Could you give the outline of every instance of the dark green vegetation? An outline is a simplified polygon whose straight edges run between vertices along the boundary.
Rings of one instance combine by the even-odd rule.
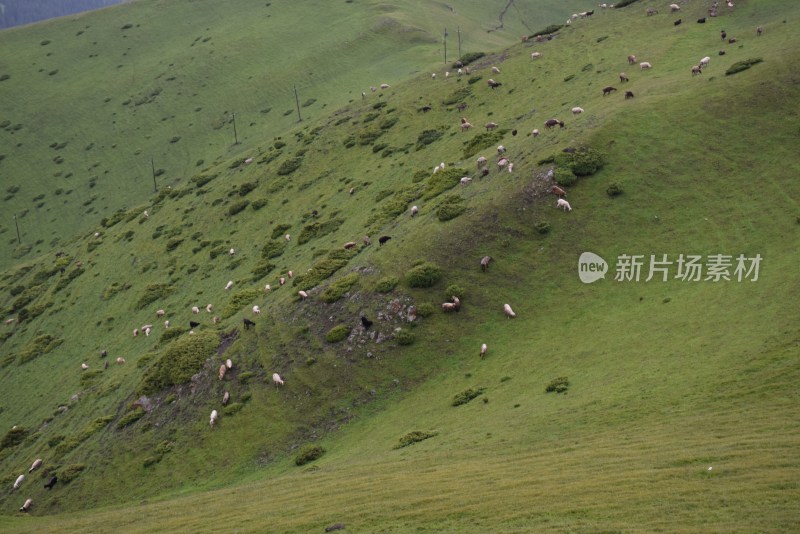
[[[14,229],[6,230],[8,268],[0,274],[0,304],[11,324],[1,326],[0,469],[6,488],[39,457],[46,463],[18,490],[0,495],[0,530],[13,532],[220,531],[316,532],[337,521],[358,532],[719,531],[793,531],[799,519],[797,318],[798,156],[793,142],[796,132],[798,38],[789,26],[800,8],[785,1],[742,2],[713,22],[675,27],[669,14],[644,17],[649,0],[575,21],[548,41],[520,43],[518,37],[569,15],[538,19],[494,47],[483,41],[470,76],[444,78],[437,34],[409,31],[413,17],[399,7],[360,4],[359,17],[375,16],[363,40],[381,43],[387,58],[337,75],[343,53],[322,30],[331,64],[294,57],[296,73],[313,72],[353,102],[300,91],[304,122],[294,123],[291,91],[273,103],[260,72],[261,44],[248,41],[246,27],[289,21],[288,4],[271,3],[272,14],[186,25],[194,34],[179,45],[208,52],[201,63],[210,72],[223,71],[253,93],[236,118],[241,144],[219,151],[181,122],[176,89],[186,63],[133,49],[97,72],[115,71],[117,61],[137,60],[121,87],[96,81],[110,99],[153,126],[147,133],[192,171],[177,172],[156,160],[170,186],[111,203],[99,170],[36,180],[13,180],[4,165],[17,156],[16,143],[3,143],[1,169],[7,201],[44,202],[54,215],[88,201],[80,232],[65,219],[59,242],[48,236],[12,244]],[[112,136],[100,104],[92,137],[36,126],[49,137],[34,148],[34,112],[8,114],[2,132],[49,165],[68,166],[80,153],[81,170],[103,160],[93,154]],[[758,280],[689,281],[649,274],[650,257],[728,254],[762,258]],[[55,63],[63,37],[45,25],[26,37],[43,55],[37,85],[66,81],[71,66]],[[214,110],[213,132],[232,129],[219,80],[195,78],[180,90],[197,92],[190,113]],[[136,18],[136,3],[103,12],[127,15],[102,26],[90,16],[77,18],[85,34],[130,23],[126,45],[151,25],[147,0]],[[589,250],[609,261],[607,277],[588,286],[577,279],[577,257]],[[557,211],[546,173],[568,171],[571,212]],[[618,256],[642,255],[640,281],[615,281]],[[600,94],[627,68],[634,99]],[[436,429],[436,438],[397,449],[398,438],[415,429]],[[163,70],[164,89],[134,90],[140,79],[155,80],[147,65]],[[307,443],[328,451],[308,465],[294,466]],[[406,81],[411,63],[386,51],[412,49],[423,65]],[[729,65],[756,56],[764,62],[733,76],[722,76]],[[446,7],[430,5],[426,18],[452,28]],[[705,54],[714,57],[702,77],[691,77],[687,68]],[[515,171],[497,169],[496,144],[503,144]],[[555,377],[569,377],[569,390],[557,395],[544,391]],[[72,479],[66,488],[42,489],[51,473]],[[655,65],[649,72],[627,67],[630,52]],[[257,198],[268,204],[229,215],[232,205]],[[456,294],[463,300],[459,313],[443,313],[440,305]],[[140,124],[118,111],[118,128],[129,134]],[[416,151],[421,131],[443,132],[436,140]],[[367,132],[381,132],[369,145],[344,146]],[[444,223],[438,213],[444,205],[466,208]],[[35,499],[30,516],[17,514],[23,494]],[[248,109],[274,123],[258,133]],[[125,137],[131,152],[147,146],[143,135]],[[242,24],[237,53],[222,44]],[[732,47],[718,39],[721,27],[740,38]],[[564,119],[565,129],[544,130],[545,119]],[[278,173],[285,160],[302,159],[291,174]],[[685,6],[684,18],[702,16],[705,6]],[[479,154],[489,158],[487,177],[474,164]],[[624,195],[608,196],[612,184],[624,184]],[[517,312],[513,321],[501,313],[505,302]],[[0,84],[33,77],[27,69]],[[491,120],[500,126],[486,136],[481,126]],[[478,264],[485,254],[494,259],[485,273]],[[219,379],[219,367],[230,357],[233,366]],[[485,83],[490,76],[504,83],[493,91]],[[461,132],[461,116],[476,126]],[[385,79],[390,89],[369,91]]]

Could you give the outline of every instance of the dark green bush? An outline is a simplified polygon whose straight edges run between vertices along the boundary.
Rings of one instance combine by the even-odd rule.
[[[366,130],[361,132],[358,136],[357,141],[359,145],[364,146],[369,145],[375,142],[384,132],[379,129],[375,130]]]
[[[346,293],[347,293],[358,280],[358,273],[350,273],[333,283],[320,294],[320,298],[323,302],[330,303],[336,302]]]
[[[550,382],[546,387],[545,392],[551,392],[562,393],[567,391],[569,384],[568,377],[559,377],[550,381]]]
[[[414,333],[410,330],[405,329],[401,329],[400,331],[396,333],[395,338],[397,341],[398,345],[406,346],[414,343],[415,337]]]
[[[137,407],[125,414],[117,423],[117,429],[122,429],[137,421],[141,418],[146,414],[145,410],[139,407]]]
[[[239,200],[230,205],[227,211],[229,216],[233,216],[237,214],[246,209],[249,204],[249,200]]]
[[[434,437],[439,433],[433,432],[413,431],[400,438],[399,443],[393,449],[399,449],[430,438]]]
[[[23,364],[45,354],[49,353],[63,343],[63,339],[57,338],[48,334],[44,334],[36,337],[22,349],[19,351],[19,364]]]
[[[457,217],[466,211],[466,206],[463,205],[463,199],[456,195],[451,195],[446,198],[443,201],[436,210],[436,215],[439,220],[443,222],[453,219]]]
[[[172,251],[180,245],[184,240],[181,238],[174,238],[169,240],[166,244],[166,251],[168,252]]]
[[[276,171],[278,175],[287,175],[292,173],[300,167],[302,163],[302,157],[295,157],[286,160],[282,163]]]
[[[606,192],[608,196],[613,197],[620,195],[624,192],[623,188],[621,184],[617,182],[613,182],[607,187]]]
[[[320,446],[310,445],[305,445],[299,452],[295,458],[295,463],[297,466],[301,466],[318,459],[326,452],[324,448]]]
[[[168,342],[174,339],[179,337],[188,331],[187,329],[179,326],[172,326],[168,329],[165,329],[158,342],[163,344]]]
[[[451,284],[444,290],[444,299],[449,301],[454,295],[456,297],[462,300],[465,296],[465,291],[463,287],[456,284]]]
[[[482,76],[480,75],[472,75],[467,81],[467,83],[471,85],[476,83],[481,80],[482,80]]]
[[[399,117],[389,117],[385,119],[379,124],[379,128],[383,130],[387,130],[391,128],[399,121]]]
[[[147,395],[160,391],[169,386],[185,383],[200,369],[207,358],[214,354],[219,343],[219,337],[215,332],[199,332],[194,335],[181,337],[167,347],[162,355],[145,373],[137,389],[137,393]]]
[[[426,288],[435,285],[440,279],[442,275],[441,269],[434,264],[425,262],[410,269],[406,274],[406,281],[409,286],[413,288]]]
[[[267,242],[262,248],[261,253],[261,257],[265,259],[273,259],[278,257],[282,255],[286,247],[286,240],[281,238],[280,240],[275,240]]]
[[[465,404],[476,398],[484,393],[485,388],[470,388],[455,395],[451,404],[453,407]]]
[[[431,176],[426,185],[422,198],[426,199],[431,199],[448,190],[454,187],[460,183],[460,178],[466,174],[465,170],[457,167],[450,167],[439,171]]]
[[[551,228],[551,226],[549,222],[545,221],[541,221],[534,224],[534,228],[539,234],[544,235],[550,232]]]
[[[456,104],[462,101],[472,93],[473,88],[468,85],[467,86],[463,86],[455,90],[452,94],[445,98],[442,102],[444,106],[452,105]]]
[[[396,287],[399,282],[399,278],[395,276],[391,276],[380,279],[377,283],[375,287],[375,291],[379,293],[389,293]]]
[[[452,68],[459,68],[459,66],[465,66],[485,56],[485,53],[481,52],[471,52],[465,54],[461,56],[457,62],[453,63]]]
[[[167,284],[150,284],[145,288],[144,292],[137,301],[137,309],[141,309],[150,304],[158,300],[162,300],[174,292],[176,288]]]
[[[494,130],[478,134],[464,143],[465,148],[462,156],[466,159],[470,158],[482,150],[495,146],[504,136],[509,130],[505,129],[503,130]]]
[[[763,62],[763,58],[751,58],[746,60],[737,62],[732,65],[726,70],[725,75],[731,75],[748,69],[754,65]]]
[[[0,441],[0,450],[17,446],[24,441],[29,432],[26,428],[20,426],[16,426],[7,431],[7,432]]]
[[[337,325],[329,330],[326,334],[326,341],[330,343],[336,343],[343,340],[349,336],[350,332],[350,327],[346,325]]]
[[[224,415],[228,416],[233,415],[239,411],[244,407],[244,404],[237,402],[233,402],[224,407],[222,411]]]
[[[420,150],[426,146],[434,142],[440,138],[444,135],[444,129],[429,129],[422,132],[418,135],[416,146],[414,150]]]
[[[241,310],[244,306],[249,304],[256,300],[262,294],[260,290],[256,288],[251,288],[238,291],[232,295],[231,299],[223,309],[221,315],[224,319],[232,316]]]
[[[554,178],[557,184],[561,186],[570,186],[574,184],[577,180],[576,176],[569,168],[563,167],[556,167],[554,174]]]
[[[239,383],[245,385],[249,383],[250,381],[255,375],[253,372],[249,371],[246,371],[239,373],[238,378]]]
[[[245,196],[254,190],[258,186],[258,182],[245,182],[240,185],[238,191],[239,196]]]
[[[436,307],[431,303],[426,302],[419,304],[416,308],[417,315],[420,317],[428,317],[432,315],[436,311]]]
[[[85,470],[86,466],[85,464],[70,464],[65,467],[58,472],[58,481],[62,483],[67,484],[72,481],[79,476],[82,471]]]
[[[280,224],[275,227],[272,232],[271,237],[272,239],[283,238],[287,230],[291,229],[291,225],[287,224]]]
[[[254,282],[259,280],[267,276],[276,266],[268,260],[262,258],[251,271],[252,275],[252,279]]]
[[[430,171],[424,170],[418,170],[413,174],[412,179],[412,183],[418,183],[424,180],[430,176]]]
[[[251,204],[251,208],[256,211],[264,207],[268,204],[268,199],[263,197],[253,201]]]
[[[352,250],[336,249],[327,254],[327,257],[318,261],[312,266],[310,270],[294,277],[293,285],[300,289],[307,290],[311,289],[332,275],[347,264],[350,258],[354,256],[356,252]]]
[[[334,218],[324,222],[319,222],[315,221],[310,224],[303,227],[297,240],[298,244],[305,244],[313,238],[325,236],[337,230],[345,221],[343,218]]]

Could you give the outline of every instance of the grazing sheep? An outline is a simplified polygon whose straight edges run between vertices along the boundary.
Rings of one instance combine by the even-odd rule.
[[[356,243],[352,241],[345,243],[343,246],[344,249],[351,249],[355,247],[356,245]]]
[[[413,217],[417,215],[419,211],[419,210],[418,206],[415,205],[411,207],[410,214]]]
[[[135,328],[133,331],[133,336],[136,337],[138,336],[139,332],[138,328]]]
[[[388,84],[384,83],[380,85],[381,90],[382,89],[387,89],[391,86]]]
[[[197,327],[201,325],[200,324],[199,322],[191,321],[188,323],[190,324],[190,328],[192,328],[192,329]]]
[[[220,321],[220,317],[218,316],[213,316],[212,319],[212,324],[218,324]]]
[[[88,370],[89,368],[89,367],[86,363],[82,363],[81,365],[81,369],[84,370]]]
[[[434,79],[436,78],[436,73],[432,73],[431,78]]]
[[[166,311],[162,309],[158,309],[156,313],[157,317],[160,317],[158,318],[165,316]]]
[[[225,391],[223,396],[222,401],[223,406],[226,406],[228,403],[230,399],[230,395],[228,391]]]
[[[291,238],[290,234],[285,234],[284,238],[286,242],[288,242],[292,239]],[[352,193],[352,188],[351,190],[351,195]]]
[[[488,347],[486,343],[482,343],[479,356],[483,359],[486,355],[488,351]]]
[[[488,131],[496,129],[498,126],[498,124],[494,122],[490,122],[485,125],[486,130]]]
[[[720,34],[721,40],[725,40],[727,36],[727,34],[725,30],[721,30]]]
[[[29,510],[32,504],[33,500],[29,497],[18,511],[27,513]]]
[[[634,65],[637,61],[637,59],[635,55],[629,55],[627,59],[628,59],[628,64],[630,65]]]
[[[651,69],[652,67],[652,65],[648,62],[644,62],[640,63],[640,69],[643,70]]]
[[[571,211],[571,207],[568,201],[560,197],[557,201],[557,208],[563,208],[564,211]]]
[[[373,325],[373,321],[369,320],[366,316],[361,316],[360,318],[362,325],[366,331],[368,329]]]
[[[226,359],[225,365],[227,368],[228,369],[232,369],[233,365],[232,360],[230,359]]]
[[[700,60],[699,65],[702,69],[703,68],[707,67],[709,63],[711,58],[707,56]]]
[[[371,86],[370,89],[372,92],[376,92],[377,91],[377,87],[373,86]]]
[[[682,24],[682,19],[680,19],[676,20],[673,24],[675,25],[673,26],[677,26],[681,24]]]
[[[212,427],[213,428],[219,416],[217,410],[212,410],[210,416],[210,421],[209,419],[210,427]]]
[[[225,375],[227,371],[227,368],[225,364],[221,364],[218,371],[219,380],[223,380]]]
[[[626,91],[625,94],[625,99],[629,99],[634,98],[634,93],[631,91]]]
[[[331,532],[345,529],[345,524],[343,523],[337,523],[330,525],[325,528],[325,532]]]
[[[510,162],[508,165],[507,169],[509,173],[513,172],[513,168],[514,166],[513,162]]]
[[[531,59],[538,59],[542,57],[542,54],[539,52],[532,52],[531,55]]]
[[[108,369],[109,365],[109,362],[107,361],[105,361],[104,365],[104,369]]]
[[[304,300],[308,298],[308,295],[306,291],[301,290],[299,291],[298,292],[298,297],[299,295],[301,299]]]
[[[602,89],[603,96],[605,96],[617,90],[615,87],[611,86],[607,86]]]
[[[258,305],[254,305],[252,309],[252,312],[255,314],[260,314],[261,312],[260,308]]]
[[[21,485],[25,478],[25,474],[20,474],[22,475],[19,475],[14,484],[12,489],[18,489]]]
[[[485,177],[489,175],[489,173],[490,173],[488,168],[483,168],[481,171],[481,177]]]
[[[500,82],[498,82],[492,79],[488,79],[487,83],[491,89],[494,89],[502,85],[502,83]]]
[[[456,106],[458,110],[463,112],[468,106],[466,102],[461,102]]]
[[[274,385],[275,383],[276,389],[278,386],[282,386],[284,385],[284,381],[283,380],[278,373],[273,373],[272,378]]]
[[[365,246],[367,246],[371,245],[371,240],[369,236],[364,236],[363,238],[363,242]]]
[[[693,76],[702,73],[702,70],[700,65],[696,65],[692,67],[691,72]]]
[[[116,358],[116,363],[119,365],[121,365],[125,363],[125,359],[121,357],[117,357],[119,358]]]
[[[484,167],[487,163],[487,159],[483,156],[481,156],[476,160],[477,164],[477,167],[480,168]]]
[[[462,132],[467,130],[473,127],[474,126],[470,123],[464,118],[462,118],[461,121],[460,128]],[[439,168],[438,166],[434,168],[434,173],[438,172]]]
[[[265,287],[265,292],[270,292],[271,290],[271,286],[270,284],[266,284]]]
[[[656,9],[651,7],[646,9],[646,16],[651,16],[657,14],[658,12]]]
[[[48,482],[48,483],[43,486],[48,489],[52,489],[57,482],[58,480],[57,476],[52,476]]]
[[[287,273],[288,278],[291,279],[293,278],[293,271],[289,270]]]
[[[229,251],[229,256],[233,257],[235,254],[235,249],[233,248],[232,247]]]
[[[379,246],[381,246],[391,239],[391,237],[389,236],[384,236],[386,235],[379,237]]]
[[[504,313],[509,319],[511,318],[515,318],[516,316],[515,312],[512,309],[510,305],[506,303],[506,304],[503,305],[503,309]]]
[[[460,183],[463,187],[463,185],[468,185],[472,180],[472,178],[465,176],[460,179]]]
[[[506,152],[506,148],[502,145],[500,145],[497,147],[497,151],[498,155],[500,155]]]
[[[558,119],[548,119],[544,124],[545,128],[547,129],[551,129],[557,125],[561,128],[565,128],[565,123],[562,121]]]
[[[279,285],[281,286],[285,285],[286,281],[285,277],[280,277],[279,280]]]
[[[497,66],[492,66],[491,68],[491,72],[495,74],[499,74],[500,72],[499,68],[495,67]]]
[[[573,107],[571,110],[571,112],[575,115],[582,113],[584,110],[580,107]]]
[[[164,323],[164,328],[167,329],[170,327],[170,322],[169,320],[165,320]]]
[[[680,9],[681,9],[679,5],[674,3],[669,6],[672,12],[680,11]]]
[[[143,215],[145,218],[149,218],[149,214],[147,210],[146,209],[143,213]]]
[[[102,350],[104,351],[101,351],[100,357],[103,358],[107,357],[108,354],[106,350]]]
[[[213,309],[213,305],[212,304],[208,304],[205,309],[206,309],[206,312],[211,313]]]
[[[762,26],[758,25],[756,29],[757,36],[761,36],[763,32],[764,31]]]
[[[230,281],[226,284],[225,289],[225,290],[229,290],[233,287],[234,283],[233,281]]]
[[[555,185],[554,184],[551,188],[551,192],[560,198],[566,196],[566,191],[561,188]]]
[[[15,322],[15,318],[10,318],[5,320],[5,325],[10,325],[14,323]]]
[[[621,83],[626,82],[630,81],[629,80],[628,76],[624,72],[620,72],[619,74],[619,78]]]
[[[484,273],[488,268],[489,264],[492,260],[491,256],[488,256],[488,255],[483,257],[480,261],[481,268]]]
[[[252,321],[252,320],[245,318],[243,318],[243,324],[245,329],[248,329],[255,326],[255,322]]]
[[[501,158],[497,163],[498,168],[501,169],[507,165],[508,165],[509,161],[505,158]]]
[[[706,23],[706,17],[702,17],[697,20],[697,23],[702,24]]]
[[[456,305],[454,303],[448,302],[444,302],[446,303],[442,303],[442,308],[443,312],[447,313],[453,311],[457,311]]]
[[[533,129],[531,133],[533,137],[537,137],[541,134],[540,133],[539,129]]]
[[[426,113],[432,110],[432,108],[430,105],[426,105],[419,109],[421,110],[418,111],[423,111],[421,112]]]
[[[728,41],[729,44],[733,44],[733,43],[737,42],[737,40],[734,36],[733,38],[729,38]]]
[[[195,306],[191,308],[191,310],[193,314],[199,314],[200,312],[199,307]]]

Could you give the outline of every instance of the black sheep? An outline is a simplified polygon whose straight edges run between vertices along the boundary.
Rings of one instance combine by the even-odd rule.
[[[255,323],[247,318],[243,318],[243,322],[244,326],[245,329],[249,329],[251,326],[255,326]]]
[[[52,476],[48,483],[43,486],[48,489],[52,489],[53,487],[57,482],[58,481],[57,476]]]
[[[380,237],[379,238],[379,245],[381,246],[391,239],[391,237],[389,236],[382,236]]]
[[[192,328],[192,329],[197,327],[200,326],[200,323],[194,321],[190,321],[189,324],[190,324],[190,328]]]
[[[363,326],[365,330],[370,328],[373,324],[373,321],[369,320],[366,316],[361,316],[360,319]]]

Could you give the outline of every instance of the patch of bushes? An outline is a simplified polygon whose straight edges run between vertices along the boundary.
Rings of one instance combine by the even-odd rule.
[[[126,413],[118,422],[117,425],[117,429],[122,429],[137,421],[141,418],[146,414],[145,410],[140,407],[138,407]]]
[[[326,334],[326,341],[329,343],[336,343],[341,341],[345,339],[349,336],[350,332],[350,327],[346,325],[337,325],[329,330]]]
[[[282,162],[277,171],[276,171],[278,175],[286,175],[290,174],[294,172],[301,166],[302,162],[302,157],[293,157],[295,158],[290,158]]]
[[[550,232],[551,226],[549,222],[545,221],[541,221],[534,224],[534,229],[541,235],[545,235]]]
[[[735,63],[728,68],[725,73],[727,75],[731,75],[748,69],[754,65],[763,62],[763,58],[751,58],[746,60],[740,61]]]
[[[549,35],[558,31],[564,26],[555,24],[548,26],[542,30],[536,32],[528,37],[533,38],[540,36]]]
[[[478,134],[469,140],[464,142],[465,149],[464,147],[463,157],[467,159],[471,158],[480,151],[496,145],[505,135],[509,131],[506,129],[501,130],[494,130]]]
[[[245,196],[254,190],[258,186],[258,182],[247,182],[240,184],[238,191],[239,196]]]
[[[617,182],[613,182],[607,187],[606,191],[607,195],[613,198],[613,197],[621,195],[624,191],[622,185]]]
[[[603,167],[605,157],[601,151],[590,148],[583,147],[570,153],[563,152],[555,157],[555,163],[560,167],[568,167],[575,175],[580,177],[593,175]]]
[[[160,391],[167,387],[187,382],[193,375],[201,369],[207,357],[213,355],[219,343],[218,335],[213,332],[199,332],[192,336],[185,336],[178,339],[167,347],[162,355],[145,373],[137,389],[138,394],[147,395]]]
[[[314,445],[305,445],[299,452],[295,458],[295,463],[297,466],[301,466],[318,459],[326,452],[323,447]]]
[[[254,282],[259,280],[265,277],[271,271],[275,268],[275,265],[265,259],[261,259],[251,271],[252,275],[253,275],[252,279]]]
[[[550,392],[563,393],[567,391],[569,384],[568,377],[559,377],[550,381],[550,382],[546,387],[545,391]]]
[[[399,121],[399,117],[388,117],[379,124],[379,128],[383,130],[387,130],[391,128]]]
[[[271,239],[283,238],[287,230],[291,229],[291,225],[287,224],[278,224],[273,230],[271,235]]]
[[[399,282],[399,278],[395,276],[391,276],[380,279],[377,283],[375,287],[375,291],[379,293],[389,293],[396,287]]]
[[[452,65],[452,68],[457,68],[468,65],[473,62],[485,56],[485,53],[481,52],[471,52],[465,54],[456,62]]]
[[[144,292],[137,301],[137,309],[141,309],[150,304],[158,300],[163,300],[177,289],[175,287],[167,284],[150,284],[145,288]]]
[[[27,429],[21,426],[17,426],[12,428],[5,434],[0,442],[0,450],[17,446],[24,441],[29,432]]]
[[[268,204],[268,199],[263,197],[253,201],[251,204],[251,208],[255,211],[256,211],[264,207]]]
[[[69,483],[79,476],[82,471],[85,470],[86,466],[85,464],[71,464],[61,469],[58,473],[58,481],[65,484]]]
[[[183,334],[189,330],[179,326],[172,326],[168,329],[164,330],[164,331],[159,340],[159,343],[164,344],[174,339],[179,337]],[[141,359],[137,363],[141,363]]]
[[[273,259],[278,257],[282,255],[286,247],[286,242],[284,239],[268,241],[262,248],[261,253],[261,257],[264,259]]]
[[[239,411],[244,407],[244,403],[234,402],[224,407],[222,411],[224,415],[228,416],[236,414]]]
[[[63,343],[63,339],[57,338],[48,334],[44,334],[35,338],[19,352],[19,364],[23,364],[32,360],[42,355],[49,353]]]
[[[444,299],[449,301],[453,296],[463,300],[465,295],[465,290],[463,287],[456,284],[451,284],[447,286],[444,292]]]
[[[439,220],[443,222],[448,221],[457,217],[466,211],[466,206],[464,206],[464,200],[457,195],[450,195],[445,198],[436,210],[436,215]]]
[[[227,211],[229,216],[233,216],[239,213],[245,209],[250,204],[249,200],[240,200],[230,205]]]
[[[93,370],[87,370],[82,372],[80,380],[81,387],[87,387],[91,385],[101,374],[102,376],[102,371],[97,369]]]
[[[430,438],[434,437],[439,433],[433,432],[413,431],[400,438],[398,443],[393,449],[399,449]]]
[[[440,268],[434,264],[425,262],[412,268],[406,273],[406,281],[409,286],[413,288],[426,288],[431,287],[434,285],[441,279],[442,273]]]
[[[300,245],[304,244],[316,237],[323,237],[337,230],[345,221],[343,218],[334,218],[324,222],[319,222],[315,221],[310,224],[303,227],[297,240]]]
[[[358,144],[362,146],[366,146],[371,144],[375,142],[384,132],[378,129],[379,130],[366,130],[361,132],[358,136],[357,140]]]
[[[561,167],[557,167],[554,172],[554,179],[557,184],[561,186],[567,187],[573,185],[577,180],[577,178],[573,172],[569,168]]]
[[[467,173],[462,169],[457,167],[450,167],[433,174],[426,185],[422,198],[426,199],[431,199],[448,190],[456,186],[460,182],[460,178]]]
[[[453,105],[458,103],[462,101],[468,96],[472,93],[473,88],[468,85],[459,88],[446,98],[442,102],[444,106]]]
[[[224,319],[232,316],[239,311],[246,305],[250,304],[261,295],[261,290],[254,288],[250,288],[239,291],[232,295],[231,299],[222,311],[221,315]]]
[[[326,258],[320,260],[313,265],[310,270],[305,273],[295,276],[293,280],[293,286],[297,286],[300,289],[309,290],[328,278],[347,264],[350,258],[355,255],[355,251],[340,249],[329,252]]]
[[[196,188],[200,188],[208,183],[214,179],[219,175],[213,174],[208,175],[204,174],[196,175],[190,179],[190,182],[195,184]]]
[[[432,315],[436,312],[436,307],[432,303],[428,302],[420,303],[416,308],[417,316],[424,317],[428,317]]]
[[[434,142],[440,138],[444,135],[444,129],[429,129],[422,132],[418,135],[416,146],[415,150],[419,151],[426,146]]]
[[[415,341],[415,337],[414,333],[410,330],[402,329],[396,333],[395,338],[398,344],[402,346],[407,346],[413,344]]]
[[[250,381],[255,375],[253,372],[249,371],[246,371],[239,373],[238,378],[239,383],[245,385],[249,383]]]
[[[179,238],[171,238],[166,244],[166,251],[168,252],[172,251],[180,245],[184,240],[185,239]]]
[[[320,298],[323,302],[332,303],[337,301],[355,285],[358,280],[358,273],[350,273],[333,283],[321,293]]]
[[[453,406],[459,406],[467,403],[476,398],[484,393],[485,388],[470,388],[455,395],[451,404]]]

